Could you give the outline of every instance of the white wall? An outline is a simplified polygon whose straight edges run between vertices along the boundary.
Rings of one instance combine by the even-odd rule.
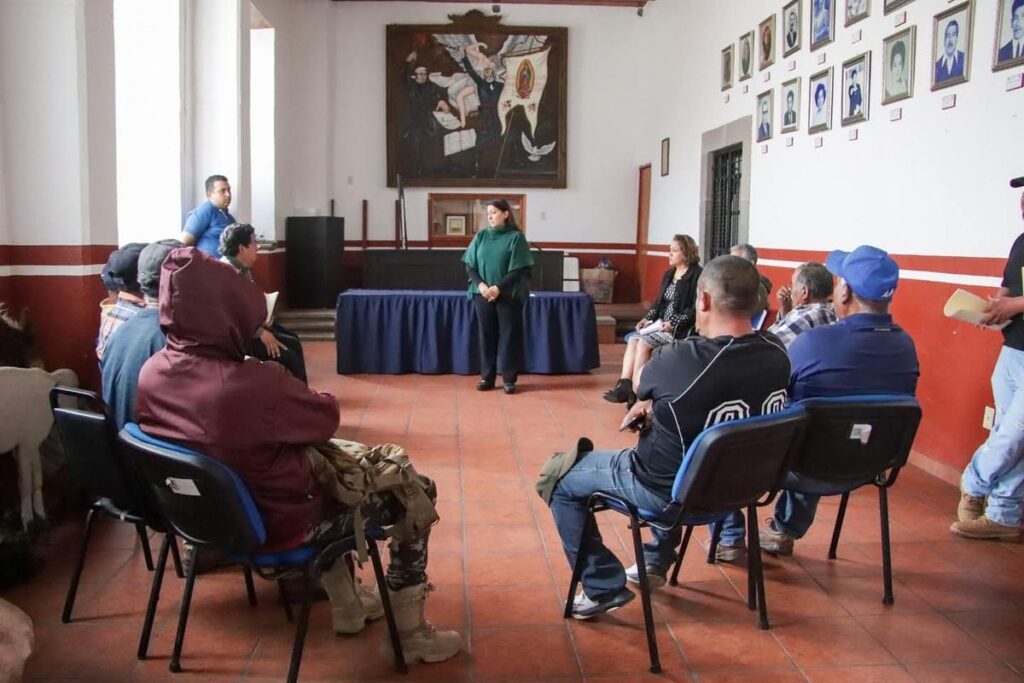
[[[275,100],[274,56],[275,50],[275,29],[262,28],[250,31],[250,114],[251,150],[252,218],[257,234],[271,239],[275,234],[275,135],[274,122]]]
[[[393,239],[395,190],[386,187],[385,120],[385,26],[390,23],[446,23],[448,13],[462,14],[475,6],[463,4],[375,2],[318,3],[259,0],[255,3],[277,29],[279,58],[288,85],[278,88],[279,105],[287,109],[278,120],[278,217],[314,211],[324,215],[333,196],[350,237],[360,234],[361,199],[369,199],[370,239]],[[504,24],[569,27],[568,82],[568,189],[564,190],[507,190],[528,193],[526,220],[530,237],[536,241],[632,242],[636,231],[637,167],[653,158],[638,152],[637,142],[644,134],[637,117],[647,102],[639,97],[642,69],[634,55],[643,38],[643,20],[631,9],[599,7],[547,7],[503,4]],[[426,240],[426,187],[406,190],[410,240]]]
[[[181,116],[181,29],[179,19],[181,11],[179,0],[163,0],[141,3],[136,0],[115,0],[114,7],[117,124],[116,128],[119,243],[146,242],[173,236],[181,231],[183,200],[181,186],[182,165]]]
[[[734,84],[727,104],[719,87],[719,51],[774,12],[782,16],[780,0],[725,0],[714,3],[650,3],[644,23],[656,90],[666,94],[665,105],[654,109],[641,146],[652,156],[662,137],[672,137],[673,167],[669,177],[655,177],[652,192],[651,242],[666,241],[681,223],[699,232],[700,133],[754,112],[757,93],[775,87],[777,127],[779,85],[794,76],[802,76],[803,96],[800,128],[790,149],[778,135],[769,142],[767,155],[754,145],[751,172],[750,240],[759,247],[824,250],[873,243],[894,253],[1004,257],[1020,227],[1017,202],[1006,186],[1009,178],[1024,173],[1024,90],[1004,92],[1006,77],[1021,70],[991,72],[996,3],[991,0],[975,1],[975,29],[970,82],[931,93],[930,88],[932,15],[950,6],[945,0],[918,0],[906,6],[909,25],[917,25],[917,57],[913,98],[883,107],[881,103],[882,39],[897,31],[893,15],[883,16],[881,0],[873,1],[872,16],[846,29],[840,8],[834,43],[812,53],[807,49],[809,2],[804,2],[803,49],[794,55],[797,70],[790,72],[779,54],[767,84],[756,71],[745,94]],[[840,73],[842,62],[867,50],[872,51],[870,120],[858,125],[860,140],[847,141],[848,128],[840,127],[838,96],[834,101],[833,130],[821,134],[824,146],[816,149],[806,130],[807,78],[828,65]],[[684,33],[693,56],[685,61],[690,73],[679,72],[679,60],[667,59],[666,46],[675,45]],[[942,111],[942,96],[956,93],[957,107]],[[903,120],[890,123],[889,110],[903,108]],[[864,32],[861,42],[850,43],[855,29]],[[828,61],[819,67],[817,57],[823,51]]]
[[[0,0],[0,99],[6,103],[0,127],[4,174],[7,233],[7,244],[62,244],[107,243],[116,240],[113,128],[113,50],[110,0],[38,0],[32,3]]]

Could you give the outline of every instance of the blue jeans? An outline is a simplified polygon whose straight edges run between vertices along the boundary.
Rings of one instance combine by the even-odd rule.
[[[1021,521],[1021,507],[1024,500],[1024,352],[1003,346],[991,379],[996,410],[993,428],[986,442],[978,448],[962,476],[962,488],[969,495],[987,497],[985,514],[989,519],[1000,524],[1017,527]]]
[[[813,522],[820,496],[812,494],[786,490],[780,490],[776,500],[774,516],[774,522],[776,530],[789,536],[798,539],[804,536]],[[739,546],[744,544],[745,534],[744,512],[734,512],[723,521],[719,544],[731,546]],[[799,487],[800,479],[791,472],[783,483],[783,489],[787,486]]]
[[[630,502],[639,508],[659,512],[668,504],[671,495],[647,489],[637,480],[632,469],[633,448],[619,451],[594,451],[581,458],[557,484],[552,494],[550,505],[569,565],[574,568],[583,528],[588,514],[587,506],[590,495],[597,491],[605,491]],[[597,525],[593,524],[586,542],[586,561],[581,578],[584,591],[589,598],[596,600],[618,593],[624,588],[626,581],[624,568],[616,556],[604,545]],[[666,570],[675,560],[675,548],[681,540],[681,528],[667,533],[652,528],[654,539],[644,545],[645,563]]]

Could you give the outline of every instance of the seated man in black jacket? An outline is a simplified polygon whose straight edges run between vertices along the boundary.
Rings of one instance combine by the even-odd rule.
[[[649,425],[641,430],[637,446],[621,450],[596,450],[582,457],[555,486],[550,504],[568,561],[574,566],[590,495],[599,490],[610,491],[647,510],[661,510],[670,503],[672,487],[688,444],[705,428],[724,421],[775,412],[784,408],[791,367],[785,349],[774,336],[751,331],[750,318],[757,305],[759,278],[754,265],[736,256],[723,256],[710,261],[697,282],[696,315],[699,334],[661,349],[642,370],[637,393],[640,402],[628,412],[624,425],[636,417],[649,416]],[[636,568],[626,571],[613,553],[604,546],[595,524],[587,543],[588,551],[582,575],[582,590],[574,600],[573,617],[583,620],[617,609],[632,600],[635,595],[625,587],[628,578],[636,579]],[[645,564],[651,586],[663,584],[681,533],[654,532],[654,540],[645,545]]]

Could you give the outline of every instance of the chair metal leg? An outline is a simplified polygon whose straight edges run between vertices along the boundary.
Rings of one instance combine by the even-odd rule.
[[[645,622],[645,627],[650,659],[650,672],[656,674],[661,672],[661,668],[655,631],[650,596],[650,589],[647,579],[646,567],[640,530],[640,524],[638,519],[631,515],[631,528],[643,609]]]
[[[371,540],[367,545],[379,591],[385,615],[389,635],[392,645],[396,671],[402,674],[408,674],[408,668],[405,661],[401,643],[390,599],[389,591],[376,542]]]
[[[286,616],[287,622],[292,623],[294,618],[289,596],[287,590],[286,591],[284,581],[278,579],[277,584],[280,599],[282,603]]]
[[[196,571],[202,547],[197,545],[193,547],[192,560],[189,564],[185,584],[184,591],[179,613],[179,617],[172,655],[168,667],[170,671],[176,673],[181,671],[180,659],[183,643],[196,576]]]
[[[302,583],[303,593],[302,600],[291,657],[288,675],[287,679],[288,683],[296,683],[301,662],[305,638],[307,633],[313,588],[311,563],[304,568],[302,576]]]
[[[890,605],[894,603],[892,579],[889,518],[886,487],[879,487],[879,503],[881,526],[881,533],[884,589],[883,604]]]
[[[751,505],[747,508],[748,546],[748,573],[753,574],[755,578],[754,584],[756,589],[759,614],[758,628],[766,631],[770,626],[767,612],[765,588],[761,550],[758,540],[759,536],[759,531],[755,507]]]
[[[718,521],[712,524],[712,536],[708,547],[707,562],[709,564],[714,564],[716,561],[716,553],[719,542],[721,532],[722,522]]]
[[[148,571],[153,571],[154,567],[148,533],[146,526],[141,523],[136,523],[135,526],[142,550],[146,567]]]
[[[77,592],[78,586],[83,569],[88,545],[92,529],[92,525],[96,509],[91,507],[86,515],[85,525],[76,566],[70,582],[62,614],[62,623],[69,623],[71,620],[71,615]]]
[[[674,586],[678,585],[678,577],[685,554],[692,535],[693,527],[688,525],[685,530],[678,553],[677,560],[673,568],[669,583]]]
[[[243,570],[245,581],[248,600],[251,606],[257,606],[257,601],[251,568],[247,565],[243,565]]]
[[[836,559],[836,552],[850,494],[849,492],[842,493],[842,495],[831,542],[828,554],[828,559]]]
[[[170,538],[170,551],[171,553],[176,575],[179,578],[184,578],[184,573],[178,547],[177,540],[173,533],[168,532],[167,536]]]
[[[588,538],[591,526],[597,523],[593,512],[589,512],[585,520],[577,548],[577,556],[574,565],[564,609],[563,613],[563,617],[567,619],[572,617],[572,611],[577,587],[578,587],[585,562],[586,539]]]
[[[154,574],[152,581],[150,594],[136,656],[140,660],[146,659],[156,608],[158,603],[162,585],[163,576],[170,547],[176,544],[171,534],[166,534],[160,549]]]

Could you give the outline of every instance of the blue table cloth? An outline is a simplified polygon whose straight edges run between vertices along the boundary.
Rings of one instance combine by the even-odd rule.
[[[339,295],[336,320],[337,370],[339,374],[369,373],[378,374],[399,374],[404,373],[473,375],[480,373],[479,344],[475,311],[464,291],[364,290],[349,290]],[[596,321],[592,299],[587,294],[578,292],[534,292],[524,307],[525,358],[523,372],[530,374],[582,373],[600,367]]]

